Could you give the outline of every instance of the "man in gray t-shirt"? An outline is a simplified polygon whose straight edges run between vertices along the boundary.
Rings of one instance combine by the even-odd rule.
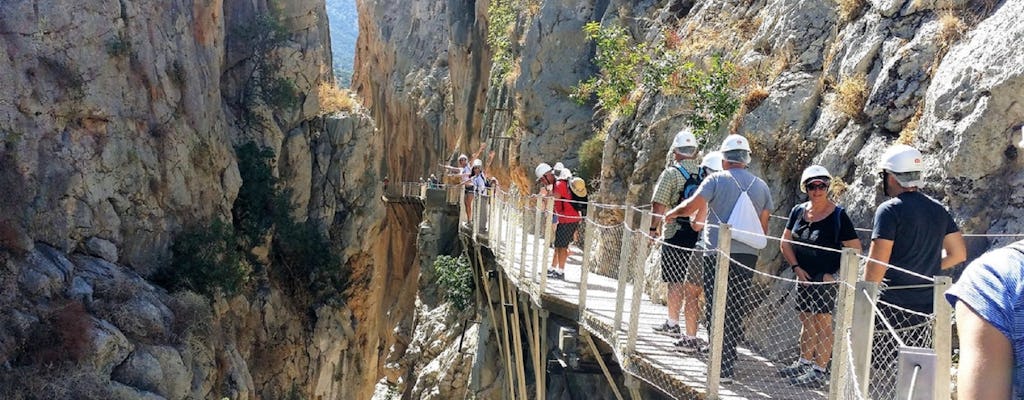
[[[667,221],[679,216],[691,215],[693,211],[706,205],[710,208],[708,222],[716,225],[728,221],[741,192],[746,191],[757,213],[761,229],[766,232],[771,209],[774,207],[768,186],[764,181],[750,173],[746,168],[750,161],[750,149],[748,141],[740,135],[729,135],[720,148],[723,154],[723,171],[711,175],[704,180],[693,196],[667,213],[665,217]],[[742,316],[751,314],[754,307],[752,303],[751,283],[758,256],[758,250],[734,239],[730,242],[730,256],[734,261],[730,263],[726,301],[726,317],[724,323],[721,383],[731,383],[734,376],[734,367],[737,356],[736,347],[743,334]],[[714,253],[705,258],[704,293],[713,293],[716,268]],[[706,238],[708,248],[717,249],[717,228],[709,228]],[[712,303],[708,302],[706,312],[709,322]]]

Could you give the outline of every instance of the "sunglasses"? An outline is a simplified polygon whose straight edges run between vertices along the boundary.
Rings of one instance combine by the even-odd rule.
[[[819,190],[826,190],[829,186],[828,184],[824,183],[813,183],[805,186],[805,187],[808,191]]]

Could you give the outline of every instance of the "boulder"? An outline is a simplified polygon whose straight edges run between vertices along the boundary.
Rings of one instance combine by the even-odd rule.
[[[115,244],[108,240],[96,237],[91,237],[85,243],[85,248],[90,255],[96,256],[115,264],[118,260],[118,250]]]
[[[127,360],[114,371],[113,378],[117,381],[141,390],[154,393],[170,400],[187,399],[190,394],[192,375],[191,371],[186,367],[178,351],[173,348],[165,346],[140,346],[129,356]]]

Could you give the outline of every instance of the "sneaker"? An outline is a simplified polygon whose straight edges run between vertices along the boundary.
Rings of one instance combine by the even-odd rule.
[[[726,385],[734,383],[734,378],[731,376],[727,376],[723,374],[720,378],[719,384]]]
[[[799,360],[795,360],[790,366],[783,368],[778,371],[780,376],[785,377],[791,378],[801,376],[805,374],[810,370],[813,369],[811,364],[804,364]]]
[[[809,388],[819,388],[825,385],[827,379],[825,373],[812,367],[813,368],[808,368],[807,372],[803,374],[790,379],[790,384],[797,386]]]
[[[703,345],[703,341],[698,338],[694,337],[684,337],[674,343],[677,350],[686,353],[694,353],[699,351]]]
[[[562,273],[557,270],[549,270],[547,274],[548,278],[551,279],[563,279],[564,281],[564,273]]]
[[[668,321],[664,321],[662,325],[652,328],[657,333],[662,334],[670,337],[677,338],[682,337],[681,330],[681,326],[678,324],[674,326],[669,325]]]

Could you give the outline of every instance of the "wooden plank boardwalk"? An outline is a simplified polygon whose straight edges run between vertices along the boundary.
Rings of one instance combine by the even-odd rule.
[[[663,322],[668,311],[664,305],[650,302],[649,296],[643,295],[640,309],[638,330],[635,351],[627,360],[619,360],[624,370],[677,398],[705,398],[706,390],[707,355],[682,353],[674,349],[672,338],[655,333],[652,329]],[[723,399],[825,399],[827,386],[816,391],[792,386],[776,372],[779,366],[740,345],[735,383],[720,385],[719,396]],[[588,276],[586,306],[586,321],[579,321],[581,328],[587,327],[593,336],[610,344],[609,331],[614,322],[618,280],[591,272]],[[482,234],[476,237],[477,244],[491,249],[509,280],[525,293],[535,293],[541,278],[532,274],[535,259],[532,233],[527,235],[528,243],[525,262],[520,261],[522,233],[516,232],[513,239],[516,248],[511,257],[507,256],[505,243],[488,243],[488,238]],[[547,279],[545,292],[540,295],[540,304],[560,304],[562,309],[578,310],[582,259],[582,250],[573,246],[564,280]],[[628,330],[633,285],[627,283],[620,335],[624,343]],[[697,335],[707,342],[707,331],[702,327]],[[472,231],[464,228],[462,233],[472,237]],[[523,266],[526,265],[525,279],[521,279]],[[576,312],[563,317],[579,318]],[[540,269],[540,274],[545,272],[547,262]]]

